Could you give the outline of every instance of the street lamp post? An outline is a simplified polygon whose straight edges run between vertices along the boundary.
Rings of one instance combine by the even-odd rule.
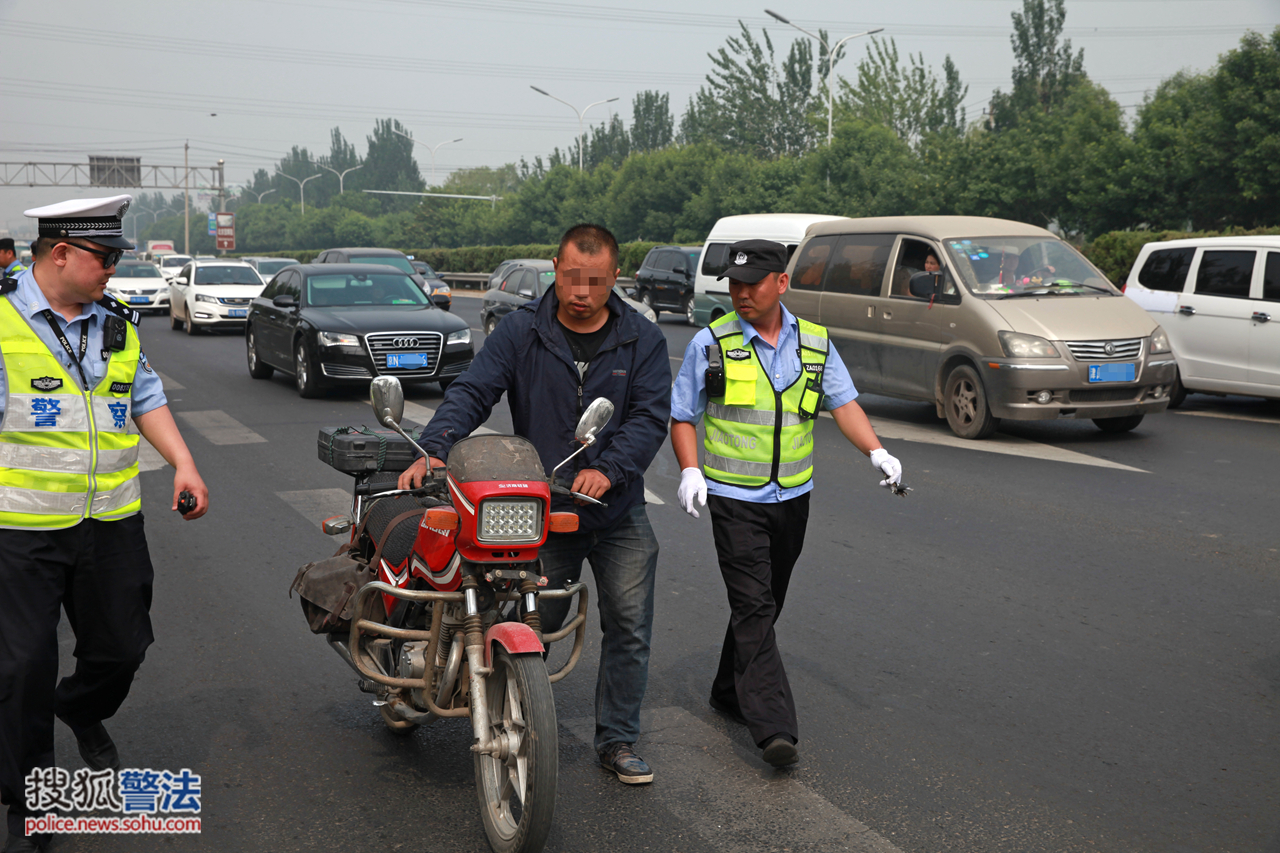
[[[436,186],[436,176],[435,155],[438,148],[444,145],[463,141],[463,138],[456,138],[456,139],[444,141],[433,147],[427,146],[431,156],[432,172],[432,186]],[[411,143],[417,143],[411,135],[392,129],[392,132],[410,140]]]
[[[260,194],[255,192],[247,187],[245,187],[244,191],[254,195],[257,203],[261,203],[261,199],[266,195],[277,190],[273,188],[266,190]]]
[[[360,168],[362,164],[347,169],[340,172],[332,168],[319,163],[314,163],[313,165],[327,170],[339,176],[340,186],[340,194],[344,193],[344,179],[346,174]]]
[[[876,28],[868,31],[847,36],[839,41],[834,48],[830,48],[825,40],[819,36],[801,27],[775,12],[765,8],[766,13],[780,22],[795,28],[821,43],[827,52],[828,62],[828,126],[827,143],[831,145],[833,134],[833,93],[834,65],[836,54],[845,42],[855,38],[882,32],[884,28]]]
[[[158,215],[163,210],[153,210],[142,207],[138,205],[133,205],[130,209],[134,216],[134,239],[136,243],[139,236],[137,218],[140,213],[147,213],[153,215],[153,225],[158,219]]]
[[[619,98],[615,97],[595,102],[584,108],[580,111],[570,103],[559,98],[531,84],[530,88],[537,92],[553,99],[568,106],[577,113],[579,120],[579,161],[580,171],[584,169],[583,160],[583,155],[585,144],[584,119],[585,113],[593,106],[609,103],[619,100]]]
[[[300,181],[293,177],[277,170],[277,175],[293,181],[300,186],[301,215],[305,218],[305,184],[309,181],[322,176],[320,172]]]

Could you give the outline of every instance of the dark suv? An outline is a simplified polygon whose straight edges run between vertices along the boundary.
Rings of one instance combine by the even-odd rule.
[[[651,249],[636,274],[636,298],[657,313],[664,310],[684,314],[688,323],[694,326],[693,310],[694,280],[702,247],[661,246]]]

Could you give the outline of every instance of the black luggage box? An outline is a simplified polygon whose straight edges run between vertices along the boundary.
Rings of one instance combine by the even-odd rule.
[[[419,455],[404,438],[391,429],[363,427],[321,427],[318,436],[318,455],[321,460],[335,469],[352,475],[376,472],[399,472],[408,468]],[[421,427],[416,430],[406,429],[407,433],[416,439],[420,437]]]

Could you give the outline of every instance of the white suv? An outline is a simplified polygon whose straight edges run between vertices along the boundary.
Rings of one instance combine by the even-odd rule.
[[[1179,406],[1187,393],[1236,394],[1280,399],[1280,236],[1189,239],[1145,244],[1135,261],[1124,293],[1150,313],[1167,332],[1179,369],[1169,407]]]
[[[252,266],[241,261],[197,260],[186,264],[170,281],[169,290],[171,328],[177,331],[185,327],[189,335],[203,328],[228,327],[243,328],[250,304],[265,288],[266,283]]]

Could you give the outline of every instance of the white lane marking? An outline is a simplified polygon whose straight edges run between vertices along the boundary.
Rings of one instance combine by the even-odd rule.
[[[266,443],[265,438],[239,422],[221,410],[209,410],[207,411],[179,412],[178,416],[211,443],[217,445],[237,445],[253,443]]]
[[[420,425],[427,425],[435,413],[434,409],[407,400],[404,405],[404,414],[405,418]],[[494,430],[481,426],[474,431],[472,435],[497,434]]]
[[[683,360],[682,357],[670,357],[669,355],[669,360],[672,361],[679,363],[682,363]]]
[[[139,451],[138,463],[140,472],[143,472],[162,469],[167,466],[167,463],[158,451],[144,438],[140,438],[138,447]]]
[[[483,330],[479,328],[471,327],[470,326],[471,331],[478,333],[483,333]]]
[[[659,497],[647,488],[644,491],[644,496],[646,503],[658,505],[665,505],[665,501]]]
[[[1144,473],[1148,471],[1027,439],[1003,434],[996,434],[984,440],[966,440],[955,435],[944,425],[931,427],[872,417],[871,422],[878,436],[885,438],[933,444],[942,446],[1068,463]],[[823,411],[821,415],[828,418],[832,417],[829,412]]]
[[[178,382],[167,375],[155,370],[157,376],[161,379],[165,390],[184,390],[186,386]]]
[[[656,779],[645,795],[658,801],[713,849],[727,851],[815,850],[866,853],[904,853],[901,849],[800,782],[806,771],[803,762],[794,770],[774,770],[761,761],[758,751],[738,749],[726,736],[678,706],[641,711],[641,740],[637,749],[654,766]],[[574,735],[590,746],[594,741],[595,719],[579,718],[563,723]]]
[[[320,524],[324,519],[337,515],[350,516],[352,504],[352,495],[343,489],[333,488],[317,489],[276,492],[278,496],[319,529]],[[336,542],[349,541],[350,533],[331,537]]]
[[[1225,419],[1254,422],[1272,424],[1280,424],[1280,419],[1276,418],[1269,418],[1224,412],[1208,411],[1191,411],[1175,410],[1174,414]]]

